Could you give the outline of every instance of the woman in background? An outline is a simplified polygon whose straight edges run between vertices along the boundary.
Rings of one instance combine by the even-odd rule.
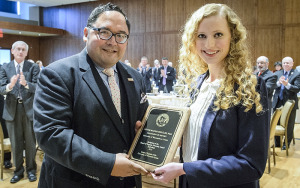
[[[259,187],[259,180],[264,172],[267,158],[269,137],[269,121],[267,111],[267,92],[266,87],[262,79],[252,75],[252,68],[251,61],[248,56],[248,51],[246,43],[246,31],[239,18],[228,6],[221,4],[207,4],[196,11],[186,23],[182,39],[182,46],[180,50],[180,69],[185,72],[185,81],[193,91],[192,95],[191,114],[188,125],[183,136],[182,147],[182,163],[170,163],[155,170],[152,175],[155,180],[167,183],[180,175],[180,187],[194,188],[199,187]]]

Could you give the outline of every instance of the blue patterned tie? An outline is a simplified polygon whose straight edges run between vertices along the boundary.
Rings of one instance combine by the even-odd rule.
[[[279,97],[281,101],[283,98],[283,91],[285,87],[282,83],[281,86]],[[288,72],[286,71],[284,74],[285,80],[286,80],[288,76]]]

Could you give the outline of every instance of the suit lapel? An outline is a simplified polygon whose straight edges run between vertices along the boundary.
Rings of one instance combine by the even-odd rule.
[[[198,155],[198,159],[206,159],[208,156],[209,140],[209,136],[210,130],[214,120],[215,119],[218,112],[219,111],[214,111],[213,108],[214,104],[213,103],[216,98],[217,97],[214,97],[205,115],[202,123],[200,140],[199,141]],[[201,146],[200,144],[201,142]]]
[[[25,79],[29,71],[30,67],[30,62],[26,61],[24,61],[23,68],[22,73],[23,71],[23,75],[25,76]]]
[[[136,116],[137,114],[137,108],[135,107],[137,102],[138,97],[137,94],[136,89],[135,91],[134,81],[132,77],[128,72],[124,66],[120,63],[118,61],[117,66],[117,68],[120,74],[119,78],[124,84],[125,89],[127,94],[128,108],[129,109],[130,109],[128,113],[129,115],[129,125],[131,129],[129,130],[135,130],[130,126],[135,126],[135,122],[133,121],[137,118],[133,116]]]
[[[92,61],[88,55],[84,52],[86,59],[84,62],[88,62],[87,66],[82,64],[79,66],[87,71],[82,76],[83,79],[89,87],[96,97],[105,110],[107,114],[110,118],[113,123],[113,124],[120,134],[126,143],[126,137],[124,133],[121,129],[122,129],[121,125],[121,121],[117,111],[115,108],[108,91],[105,87],[106,87],[103,82]],[[82,62],[84,61],[79,61]],[[102,88],[104,89],[99,89]]]
[[[11,74],[16,75],[17,73],[16,72],[16,68],[14,64],[14,61],[11,61],[9,65],[9,69],[11,73]]]
[[[291,81],[293,79],[294,75],[294,69],[291,69],[291,70],[288,76],[289,81]]]

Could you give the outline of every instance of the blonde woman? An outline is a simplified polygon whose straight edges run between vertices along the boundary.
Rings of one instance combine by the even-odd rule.
[[[180,175],[180,186],[185,188],[206,187],[259,187],[259,180],[264,171],[267,159],[269,132],[269,121],[267,112],[267,91],[263,80],[252,75],[252,66],[248,57],[248,51],[246,43],[246,30],[238,17],[228,6],[221,4],[207,4],[196,11],[186,23],[182,39],[182,46],[180,50],[180,68],[185,74],[185,80],[193,91],[192,95],[191,114],[188,125],[183,137],[181,152],[182,163],[170,163],[155,170],[152,175],[155,180],[167,183]]]

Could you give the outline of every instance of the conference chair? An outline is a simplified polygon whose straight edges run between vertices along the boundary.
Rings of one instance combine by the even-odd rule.
[[[288,146],[287,135],[288,123],[290,115],[291,112],[295,104],[295,101],[293,100],[288,100],[284,105],[282,111],[282,113],[280,119],[280,124],[276,126],[275,135],[276,136],[280,136],[280,145],[282,149],[282,147],[283,141],[282,143],[282,138],[284,135],[286,147],[286,156],[288,156]]]
[[[11,144],[9,138],[4,138],[4,136],[2,126],[0,122],[0,168],[1,170],[0,179],[3,180],[3,174],[4,158],[4,153],[9,152],[11,152]]]
[[[272,152],[273,158],[274,166],[276,165],[275,154],[275,139],[274,139],[276,127],[280,117],[282,113],[282,107],[276,109],[271,118],[270,129],[269,146],[270,147],[268,151],[268,172],[269,174],[271,170],[270,167],[270,157],[271,153],[270,148],[272,148]]]

